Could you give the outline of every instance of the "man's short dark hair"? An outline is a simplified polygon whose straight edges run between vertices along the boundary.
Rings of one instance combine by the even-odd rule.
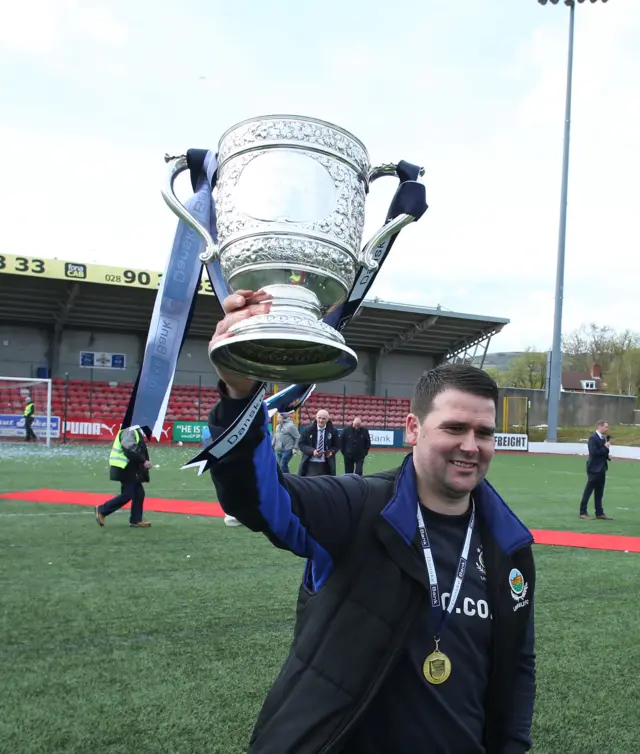
[[[434,400],[436,396],[447,389],[455,389],[481,397],[491,399],[494,403],[497,413],[499,394],[498,387],[494,380],[483,370],[466,364],[456,364],[446,363],[423,373],[415,387],[412,397],[410,410],[422,422],[430,411]]]

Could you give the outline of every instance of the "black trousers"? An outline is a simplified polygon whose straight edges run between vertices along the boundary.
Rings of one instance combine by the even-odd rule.
[[[33,441],[37,441],[37,437],[32,429],[32,425],[34,420],[33,416],[27,416],[25,419],[25,438],[27,442]]]
[[[310,461],[307,466],[304,476],[310,477],[315,476],[330,475],[329,465],[327,461],[321,462],[312,462]]]
[[[587,515],[587,506],[592,493],[594,494],[595,508],[596,516],[604,515],[603,506],[603,496],[606,479],[606,470],[596,474],[588,474],[588,480],[584,490],[580,506],[580,515]]]
[[[142,521],[143,511],[143,504],[145,497],[145,491],[142,482],[135,482],[131,483],[121,483],[121,493],[98,507],[98,511],[106,517],[118,510],[131,501],[132,503],[130,511],[130,523],[138,523]]]
[[[344,457],[345,471],[346,474],[350,474],[355,473],[356,475],[363,476],[363,468],[364,458],[354,458],[346,456]],[[355,466],[355,472],[353,471]]]

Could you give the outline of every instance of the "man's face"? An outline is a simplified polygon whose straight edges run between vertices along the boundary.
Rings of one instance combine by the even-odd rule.
[[[360,428],[361,426],[361,421],[360,417],[355,417],[353,421],[352,426],[356,429]]]
[[[324,428],[329,420],[329,413],[325,410],[321,410],[317,412],[316,419],[317,424],[319,428]]]
[[[283,415],[279,414],[278,414],[277,418],[277,422],[278,424],[282,424],[284,420],[284,419]]]
[[[599,431],[601,435],[606,436],[609,432],[609,425],[610,424],[606,423],[599,428]]]
[[[430,411],[421,424],[413,413],[408,416],[406,426],[407,441],[414,447],[413,456],[417,477],[437,494],[454,500],[459,499],[470,493],[485,477],[494,453],[494,441],[496,414],[494,402],[490,399],[473,395],[456,389],[448,389],[436,396]]]

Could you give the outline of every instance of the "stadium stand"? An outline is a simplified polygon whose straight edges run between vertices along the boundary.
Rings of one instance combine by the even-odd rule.
[[[67,382],[62,378],[53,379],[52,402],[52,414],[60,416],[82,416],[113,420],[122,420],[133,385],[129,383],[74,381]],[[301,419],[303,423],[321,408],[329,411],[335,424],[341,425],[344,421],[348,422],[358,414],[366,425],[382,428],[402,428],[409,409],[409,399],[356,395],[327,394],[316,391],[304,407]],[[173,386],[166,418],[167,421],[189,421],[204,420],[219,396],[215,388],[192,386]],[[24,401],[19,388],[3,384],[0,388],[0,413],[22,412]]]
[[[102,420],[111,424],[123,418],[146,338],[160,278],[159,272],[2,254],[0,258],[0,331],[0,377],[52,378],[52,416],[60,420],[59,438],[68,422],[78,425],[78,431],[68,430],[73,438],[107,438],[107,428],[93,426]],[[408,411],[410,387],[423,369],[451,359],[463,359],[484,358],[491,338],[502,330],[509,319],[450,311],[439,305],[434,307],[407,305],[367,299],[343,332],[348,345],[358,353],[360,367],[353,380],[319,387],[301,411],[300,422],[307,423],[320,407],[328,410],[337,426],[347,423],[358,413],[367,426],[383,429],[402,428]],[[201,365],[177,371],[165,423],[204,421],[216,399],[215,378],[207,359],[199,359],[222,313],[207,281],[203,279],[195,305],[185,355]],[[78,360],[83,348],[102,353],[121,349],[127,353],[126,370],[92,368],[92,380],[82,379],[87,372]],[[21,416],[25,398],[7,382],[0,384],[0,414]],[[169,439],[171,427],[162,430]],[[93,345],[95,341],[112,345]],[[43,411],[41,399],[37,410]]]

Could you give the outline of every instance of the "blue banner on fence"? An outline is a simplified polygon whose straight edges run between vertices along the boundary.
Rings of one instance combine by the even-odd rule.
[[[23,437],[25,434],[25,417],[20,415],[0,415],[0,437]],[[46,416],[35,416],[32,428],[36,435],[41,434],[46,437],[46,431],[47,421]],[[51,438],[60,438],[60,417],[53,415],[50,419],[50,434]]]

